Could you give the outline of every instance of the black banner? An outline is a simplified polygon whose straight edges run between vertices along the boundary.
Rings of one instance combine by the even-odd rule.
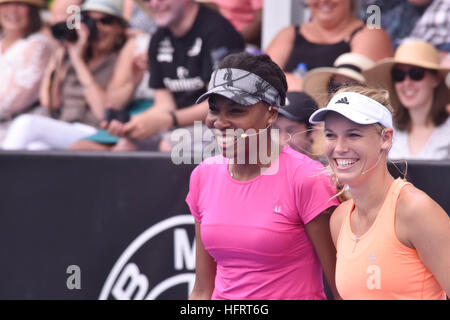
[[[193,219],[184,200],[188,191],[189,177],[194,165],[174,165],[168,155],[153,153],[75,153],[69,152],[35,153],[5,152],[0,154],[0,299],[186,299],[194,281],[195,266],[194,235]],[[408,162],[408,176],[413,183],[425,191],[450,213],[449,185],[450,177],[450,163]],[[257,311],[262,313],[265,309],[261,307]],[[401,171],[405,166],[398,165]]]

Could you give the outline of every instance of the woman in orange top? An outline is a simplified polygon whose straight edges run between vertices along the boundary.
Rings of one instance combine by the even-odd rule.
[[[339,293],[343,299],[445,299],[445,293],[450,294],[450,219],[441,207],[422,191],[416,188],[410,183],[401,179],[394,180],[387,168],[386,161],[393,137],[391,108],[386,91],[358,86],[351,86],[338,91],[326,107],[315,112],[309,120],[313,123],[325,122],[325,153],[331,167],[339,183],[348,186],[352,199],[341,204],[335,211],[330,221],[330,228],[337,250],[336,283]]]

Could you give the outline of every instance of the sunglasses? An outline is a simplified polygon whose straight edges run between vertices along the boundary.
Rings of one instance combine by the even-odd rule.
[[[434,70],[429,70],[424,68],[418,67],[413,67],[406,71],[401,69],[395,68],[392,69],[391,74],[392,80],[395,82],[400,82],[404,81],[407,75],[411,80],[416,81],[420,81],[425,77],[425,73],[428,71],[431,73],[435,74],[437,72]]]
[[[115,17],[110,16],[106,16],[98,19],[95,19],[86,14],[86,15],[83,16],[83,21],[85,21],[89,20],[96,23],[100,22],[103,25],[112,25],[118,21]]]

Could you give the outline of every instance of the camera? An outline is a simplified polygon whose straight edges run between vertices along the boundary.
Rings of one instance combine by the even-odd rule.
[[[70,28],[68,27],[66,22],[61,22],[53,25],[51,27],[52,34],[54,38],[60,41],[76,42],[78,40],[78,36],[77,32],[74,27]],[[98,31],[96,21],[90,18],[86,13],[81,13],[81,22],[85,24],[88,28],[89,32],[89,36],[88,41],[91,42],[98,40]]]
[[[127,110],[119,110],[110,108],[106,108],[105,111],[104,120],[108,121],[106,122],[111,122],[112,120],[116,120],[120,122],[125,123],[129,121],[130,120],[130,116]]]
[[[60,41],[64,41],[75,42],[78,40],[78,35],[75,29],[69,29],[66,23],[67,22],[61,22],[53,25],[51,27],[52,34],[54,38]]]

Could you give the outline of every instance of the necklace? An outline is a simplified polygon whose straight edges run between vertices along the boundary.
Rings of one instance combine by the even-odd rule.
[[[352,253],[354,253],[357,245],[360,239],[361,235],[356,234],[356,231],[355,233],[354,245],[353,248]],[[360,222],[361,222],[358,214],[358,231],[359,233],[361,229],[360,226]],[[354,214],[358,213],[357,212],[355,208]]]

